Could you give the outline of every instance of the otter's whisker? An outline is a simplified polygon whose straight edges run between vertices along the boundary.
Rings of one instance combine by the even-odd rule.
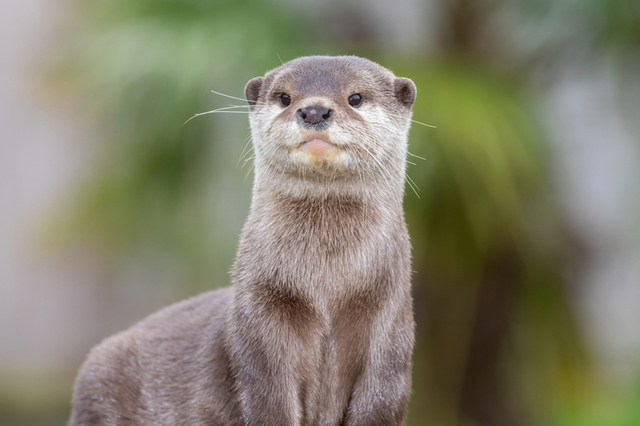
[[[367,144],[362,144],[361,146],[369,155],[374,161],[376,163],[379,170],[383,178],[389,187],[393,186],[390,184],[389,177],[389,172],[382,164],[372,152],[365,146]]]
[[[243,157],[239,159],[238,164],[242,161],[243,163],[241,167],[244,167],[248,161],[250,161],[254,159],[255,157],[255,153],[252,147],[243,155]]]
[[[229,95],[219,92],[218,92],[214,90],[210,90],[212,93],[225,97],[236,100],[245,101],[243,102],[247,102],[249,101],[245,98],[242,98]],[[260,102],[256,101],[253,103],[258,104],[266,104],[266,102]]]
[[[413,119],[408,119],[412,122],[426,127],[435,128],[437,128],[437,126],[424,123]],[[405,117],[401,115],[395,114],[389,114],[389,116],[398,118],[405,119]]]
[[[426,161],[426,159],[420,156],[414,154],[408,151],[407,150],[407,154],[408,154],[416,158]]]
[[[410,119],[411,122],[427,127],[433,128],[437,128],[437,126],[424,123],[416,120]]]
[[[199,116],[216,113],[232,113],[247,114],[250,112],[248,111],[230,111],[230,109],[241,108],[241,106],[231,106],[229,107],[224,107],[200,113],[195,114],[183,123],[183,126],[193,119]]]
[[[408,174],[405,174],[405,178],[407,182],[414,192],[419,199],[420,197],[417,191],[419,191],[419,189],[418,187]]]
[[[250,156],[250,157],[245,160],[242,166],[242,168],[249,162],[255,159],[256,157],[255,152],[254,154]]]
[[[252,171],[254,169],[255,163],[252,163],[251,167],[248,170],[246,175],[245,176],[244,180],[246,183],[246,179],[247,179],[249,175]]]
[[[242,98],[236,97],[219,92],[218,92],[214,90],[210,90],[212,93],[225,97],[232,99],[243,101],[248,101],[244,98]]]
[[[244,141],[246,142],[236,165],[237,166],[239,165],[240,161],[242,161],[246,154],[244,153],[246,152],[248,147],[251,142],[251,134],[249,133],[247,137],[246,137]],[[248,152],[251,152],[252,148],[251,149],[250,148]]]
[[[285,69],[289,72],[290,76],[295,79],[295,78],[292,73],[290,69],[287,69],[287,67],[285,63],[282,60],[279,54],[277,52],[276,54],[277,56],[280,61]]]

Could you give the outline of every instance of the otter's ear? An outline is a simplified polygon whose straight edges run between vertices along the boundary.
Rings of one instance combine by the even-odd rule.
[[[264,77],[257,77],[252,79],[246,84],[245,89],[245,96],[248,101],[250,106],[253,107],[257,102],[264,79]]]
[[[411,80],[407,78],[396,78],[394,82],[394,91],[396,98],[400,103],[410,109],[415,100],[417,91],[415,84]]]

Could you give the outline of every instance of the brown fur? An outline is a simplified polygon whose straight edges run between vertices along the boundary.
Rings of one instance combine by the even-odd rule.
[[[75,386],[71,425],[395,425],[404,423],[411,386],[411,358],[414,328],[410,290],[410,248],[402,208],[407,136],[415,90],[414,84],[365,59],[353,57],[308,57],[296,59],[248,83],[245,92],[250,105],[256,171],[251,211],[241,236],[231,287],[207,293],[165,309],[96,347],[81,369]],[[340,148],[339,158],[309,160],[299,149],[302,143],[318,136]],[[332,110],[331,120],[313,129],[301,125],[297,110],[316,104]],[[354,92],[363,95],[364,103],[356,109],[346,102]],[[291,105],[285,108],[278,103],[280,94],[291,95]]]

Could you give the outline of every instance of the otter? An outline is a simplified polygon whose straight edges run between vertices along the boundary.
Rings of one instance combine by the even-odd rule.
[[[410,245],[402,208],[408,137],[416,89],[411,79],[395,77],[392,72],[365,58],[315,56],[298,58],[249,81],[245,87],[255,158],[255,173],[250,212],[242,232],[232,275],[232,286],[209,292],[161,310],[124,332],[108,338],[92,350],[75,380],[71,425],[404,425],[411,388],[411,359],[414,342],[414,324],[410,280]]]

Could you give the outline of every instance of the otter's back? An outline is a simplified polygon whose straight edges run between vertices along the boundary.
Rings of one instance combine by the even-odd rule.
[[[203,294],[168,307],[150,316],[131,328],[104,341],[92,350],[80,371],[74,391],[74,409],[69,425],[103,425],[108,424],[129,425],[188,425],[233,424],[239,415],[225,340],[227,310],[234,294],[231,287]]]

